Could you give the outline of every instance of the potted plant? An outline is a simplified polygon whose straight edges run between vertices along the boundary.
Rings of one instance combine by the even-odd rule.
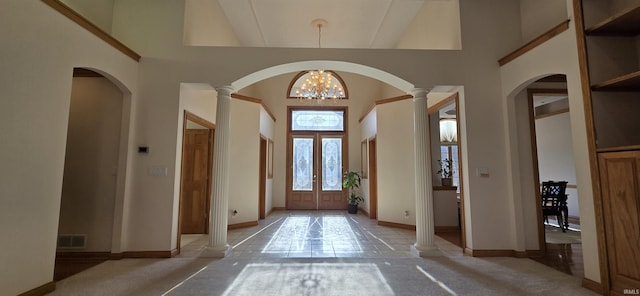
[[[452,186],[453,164],[453,160],[452,160],[445,158],[446,159],[438,160],[439,165],[440,163],[440,168],[437,173],[437,174],[441,176],[441,182],[442,186]]]
[[[343,179],[343,188],[349,189],[348,206],[348,212],[352,214],[357,214],[358,204],[365,201],[360,195],[359,197],[358,193],[359,188],[361,181],[361,177],[360,173],[352,171],[344,172]]]

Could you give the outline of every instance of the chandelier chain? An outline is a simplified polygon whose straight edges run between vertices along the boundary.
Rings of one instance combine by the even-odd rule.
[[[318,26],[318,48],[322,48],[321,45],[321,38],[322,24],[319,23],[317,26]]]

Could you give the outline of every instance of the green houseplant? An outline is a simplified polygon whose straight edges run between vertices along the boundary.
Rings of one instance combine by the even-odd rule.
[[[452,160],[445,158],[446,159],[438,160],[439,165],[440,163],[440,168],[437,173],[437,174],[441,176],[441,182],[442,186],[452,186],[453,166],[453,160]]]
[[[359,188],[361,183],[361,174],[358,172],[350,171],[346,171],[343,176],[343,188],[349,189],[348,206],[348,212],[352,214],[357,214],[358,204],[365,201],[360,195],[358,195]]]

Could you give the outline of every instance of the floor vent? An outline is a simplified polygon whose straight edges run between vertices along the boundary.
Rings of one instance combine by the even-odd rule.
[[[59,235],[58,237],[57,244],[57,248],[62,249],[82,249],[86,248],[86,236],[87,235],[83,234],[78,235],[74,234],[75,235]]]

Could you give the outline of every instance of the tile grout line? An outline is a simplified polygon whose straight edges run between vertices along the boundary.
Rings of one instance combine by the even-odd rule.
[[[233,249],[250,239],[264,230],[276,223],[282,219],[282,217],[280,218],[266,226],[250,236],[241,241],[237,244],[233,246],[232,245],[232,250]]]

